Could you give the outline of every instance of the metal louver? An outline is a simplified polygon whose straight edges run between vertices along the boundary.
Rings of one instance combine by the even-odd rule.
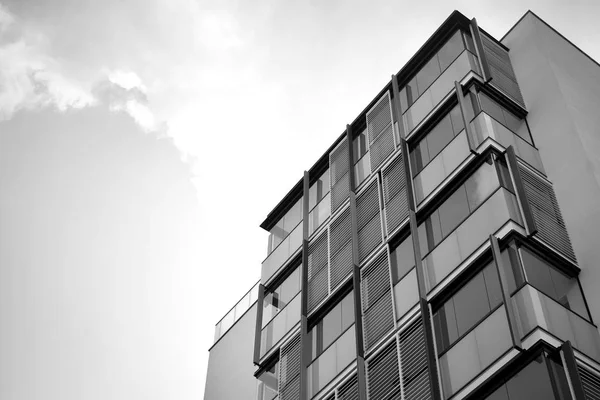
[[[525,104],[519,87],[516,78],[510,59],[509,52],[500,46],[483,33],[481,33],[481,40],[486,58],[490,71],[492,79],[491,84],[502,90],[525,109]]]
[[[577,262],[559,206],[555,193],[551,185],[519,164],[519,170],[523,183],[527,199],[529,203],[537,229],[535,236],[558,251],[573,262]]]
[[[376,171],[379,166],[387,159],[389,155],[393,153],[395,149],[392,119],[391,101],[389,92],[386,92],[383,96],[367,114],[367,123],[369,142],[371,167],[372,171]]]
[[[432,399],[429,381],[424,326],[420,318],[415,321],[399,335],[400,359],[402,367],[402,383],[405,400],[413,400]]]
[[[340,400],[359,400],[358,389],[358,379],[356,374],[338,388],[337,399]]]
[[[400,376],[396,341],[394,339],[381,351],[367,361],[366,369],[367,381],[367,388],[369,399],[401,399]]]
[[[409,215],[407,193],[407,185],[404,165],[403,154],[399,154],[386,168],[382,170],[383,194],[384,200],[387,231],[389,234],[402,224],[402,222],[407,219]]]
[[[323,300],[326,298],[329,292],[328,286],[328,255],[327,232],[325,232],[315,239],[309,244],[308,253],[308,305],[310,311]]]
[[[382,241],[382,230],[380,213],[378,181],[374,179],[363,192],[357,196],[356,205],[357,214],[358,250],[359,261],[362,262]]]
[[[586,400],[600,400],[600,377],[594,373],[589,371],[585,368],[578,366],[577,368],[583,388]]]
[[[279,389],[280,396],[279,397],[280,400],[299,400],[300,394],[300,347],[300,335],[298,334],[287,343],[281,347],[280,356]]]
[[[348,199],[350,187],[349,158],[349,149],[348,142],[345,138],[330,154],[329,159],[331,193],[331,212],[332,214]]]
[[[330,230],[330,262],[331,276],[330,291],[332,292],[345,278],[351,274],[353,269],[352,250],[352,230],[350,209],[348,208],[340,214],[336,220],[331,223]]]
[[[389,262],[387,252],[382,252],[372,263],[361,271],[361,295],[363,310],[363,332],[365,349],[369,349],[394,327],[394,322],[391,289],[389,273]]]

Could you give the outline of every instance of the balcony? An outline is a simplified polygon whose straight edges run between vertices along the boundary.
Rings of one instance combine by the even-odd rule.
[[[301,247],[303,234],[302,230],[303,226],[302,220],[291,232],[267,257],[262,263],[261,278],[261,283],[265,284],[267,282],[278,272],[288,259],[289,260]]]
[[[426,278],[426,283],[428,291],[432,290],[458,266],[488,240],[489,235],[497,231],[508,222],[513,221],[522,225],[519,209],[515,195],[503,187],[500,187],[472,213],[451,233],[430,252],[424,257],[423,262]]]
[[[542,293],[527,283],[516,293],[512,297],[512,304],[517,317],[518,332],[523,339],[537,328],[541,328],[562,341],[570,341],[575,349],[600,362],[600,336],[597,327],[556,301]]]
[[[266,354],[300,321],[300,303],[301,295],[299,294],[291,300],[289,304],[284,308],[262,329],[261,336],[260,358],[261,358]]]
[[[455,81],[461,81],[469,72],[473,71],[479,74],[479,68],[476,56],[467,50],[464,50],[454,61],[436,80],[405,112],[403,116],[404,122],[409,135],[430,113],[455,87]]]
[[[258,296],[258,290],[259,282],[253,288],[242,297],[237,303],[215,326],[215,337],[214,341],[217,342],[246,312],[257,300]]]

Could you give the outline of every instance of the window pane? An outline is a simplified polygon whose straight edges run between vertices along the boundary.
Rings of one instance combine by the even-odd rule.
[[[504,115],[500,106],[486,95],[482,93],[480,93],[479,97],[482,110],[491,116],[499,122],[505,125]]]
[[[548,371],[543,358],[541,356],[533,361],[526,367],[507,382],[507,389],[510,400],[552,399],[555,399],[548,373]]]
[[[496,162],[501,185],[507,189],[514,193],[515,192],[510,175],[506,162],[502,159],[498,159]]]
[[[342,317],[341,302],[331,310],[323,319],[323,349],[327,348],[341,333],[342,325]]]
[[[440,152],[442,151],[447,144],[451,142],[454,136],[450,116],[445,116],[435,127],[432,131],[427,134],[426,139],[429,150],[429,154],[432,159]]]
[[[302,219],[302,198],[297,201],[294,205],[286,214],[284,218],[284,224],[283,228],[286,233],[286,235],[290,233]]]
[[[438,60],[437,55],[436,55],[418,72],[416,77],[417,81],[417,85],[420,93],[423,93],[439,76],[441,72]]]
[[[407,108],[403,108],[404,113],[415,101],[416,101],[420,94],[417,87],[416,77],[415,77],[406,85],[405,90],[406,90]]]
[[[393,283],[395,284],[405,276],[407,272],[411,270],[415,265],[414,252],[412,240],[412,236],[410,234],[397,248],[392,251],[391,256]]]
[[[479,273],[454,296],[454,300],[457,323],[459,335],[462,335],[480,321],[490,310],[484,281],[483,274]]]
[[[438,53],[440,67],[442,71],[446,69],[454,60],[463,51],[464,47],[461,36],[461,31],[457,31],[446,43]]]
[[[541,291],[552,298],[557,299],[556,294],[547,264],[524,248],[521,248],[521,254],[525,271],[527,277],[527,281],[533,285],[537,289]]]
[[[497,389],[497,390],[487,397],[486,396],[485,400],[509,400],[506,385],[502,385],[501,387]]]
[[[438,353],[442,352],[450,346],[459,337],[458,329],[456,323],[456,318],[454,305],[454,301],[451,299],[444,304],[444,305],[434,316],[434,320],[436,335]]]
[[[467,194],[468,203],[471,211],[472,212],[499,187],[498,177],[494,167],[490,159],[490,161],[483,164],[465,183]]]
[[[453,132],[455,136],[463,129],[464,129],[464,122],[463,120],[461,111],[458,105],[452,109],[450,113],[450,117],[452,125]]]
[[[460,186],[439,208],[439,214],[442,236],[445,237],[465,219],[469,214],[469,210],[466,192],[464,186]]]

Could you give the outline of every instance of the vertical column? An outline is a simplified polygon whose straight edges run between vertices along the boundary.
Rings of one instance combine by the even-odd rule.
[[[484,80],[486,82],[490,81],[492,78],[489,66],[484,50],[480,31],[477,22],[475,18],[472,18],[470,25],[470,29],[478,58]]]
[[[300,349],[300,400],[308,400],[307,370],[310,360],[310,353],[311,345],[308,334],[308,321],[307,317],[308,313],[308,248],[309,228],[308,224],[309,202],[309,188],[310,184],[308,171],[304,171],[303,184],[303,233],[302,252],[301,281],[301,314]]]
[[[409,222],[413,245],[415,259],[419,298],[419,304],[423,322],[426,346],[426,353],[429,372],[429,382],[432,395],[434,400],[442,400],[438,376],[437,359],[434,342],[434,335],[429,307],[427,300],[427,293],[419,242],[417,221],[416,216],[416,207],[412,179],[410,171],[410,162],[409,149],[405,138],[405,134],[401,128],[400,132],[401,144],[401,148],[405,165],[405,170],[409,211]],[[394,117],[398,122],[400,127],[402,114],[399,98],[400,94],[396,75],[392,75],[392,84],[394,96]]]
[[[582,384],[573,350],[570,341],[566,341],[560,348],[561,359],[562,359],[570,389],[574,400],[586,400]]]
[[[490,240],[493,257],[500,284],[502,295],[507,315],[510,333],[512,338],[513,346],[521,350],[521,342],[517,327],[517,321],[514,309],[512,306],[510,294],[508,288],[508,280],[506,275],[506,271],[499,246],[497,238],[491,233]]]
[[[461,84],[457,81],[455,81],[455,85],[456,93],[461,114],[464,125],[467,138],[468,145],[471,152],[476,155],[478,154],[475,146],[473,142],[474,135],[472,134],[472,130],[470,124],[470,122],[467,117],[466,111],[467,107],[466,103],[464,99],[464,95],[463,90]]]
[[[258,296],[257,303],[257,314],[255,330],[255,335],[253,361],[254,365],[259,365],[260,357],[260,352],[262,329],[262,324],[263,314],[264,306],[263,308],[265,286],[263,284],[259,284]]]
[[[353,270],[353,278],[355,325],[356,352],[357,356],[357,367],[358,389],[359,400],[367,400],[366,375],[364,356],[364,348],[362,318],[360,281],[360,272],[358,250],[358,230],[355,187],[354,164],[353,145],[352,147],[353,140],[351,126],[347,124],[346,131],[346,138],[348,142],[349,172],[349,193],[352,237],[351,239]]]
[[[519,168],[515,152],[512,145],[507,148],[506,153],[507,161],[510,172],[512,176],[518,202],[521,208],[526,229],[529,236],[533,235],[537,232],[537,228],[527,196]]]

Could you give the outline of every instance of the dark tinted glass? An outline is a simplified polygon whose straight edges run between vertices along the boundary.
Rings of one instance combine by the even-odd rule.
[[[471,38],[470,34],[463,32],[463,36],[466,44],[467,49],[473,53],[474,54],[476,54],[476,51],[472,37]]]
[[[477,323],[490,311],[490,307],[486,291],[483,275],[481,273],[476,276],[468,283],[453,297],[455,308],[459,335],[462,335]]]
[[[471,213],[498,188],[499,184],[498,177],[491,159],[480,166],[470,178],[465,182],[465,186],[467,193],[467,197]]]
[[[442,352],[450,346],[459,336],[456,322],[456,318],[453,299],[451,299],[439,310],[434,315],[434,320],[436,339],[438,353]]]
[[[437,56],[434,56],[417,74],[416,78],[419,91],[422,94],[437,78],[440,74],[440,67]]]
[[[454,136],[450,116],[446,116],[441,120],[431,132],[427,135],[426,139],[429,150],[429,155],[432,160],[435,156],[441,152],[447,144],[451,142]]]
[[[466,192],[464,186],[460,186],[439,208],[439,215],[442,235],[445,237],[461,223],[469,214],[469,209]]]
[[[327,348],[341,333],[342,323],[341,302],[323,318],[323,348]]]
[[[413,268],[415,264],[412,236],[409,235],[397,248],[392,251],[391,256],[393,283],[395,284],[400,280]]]
[[[509,400],[506,385],[503,384],[502,386],[495,391],[490,395],[485,398],[485,400]]]
[[[463,129],[464,129],[464,124],[461,111],[458,105],[452,109],[450,113],[450,117],[452,125],[453,132],[455,136]]]
[[[479,98],[482,110],[491,116],[499,122],[505,124],[503,112],[501,107],[496,102],[491,99],[486,95],[480,92]]]
[[[539,357],[518,373],[506,383],[508,393],[510,400],[555,399],[547,368],[543,358]]]
[[[352,292],[346,296],[342,301],[342,331],[345,331],[348,327],[354,323],[354,296]]]
[[[501,288],[495,263],[493,263],[486,267],[483,271],[490,308],[493,309],[497,306],[503,301]]]
[[[524,248],[521,248],[521,254],[528,282],[548,296],[556,299],[556,294],[550,273],[548,265],[536,256]]]
[[[552,378],[553,376],[556,390],[555,396],[556,394],[557,399],[564,400],[571,400],[572,398],[568,384],[564,368],[560,363],[552,359],[552,357],[548,357],[547,359],[550,366]]]
[[[461,36],[461,31],[456,31],[454,35],[450,38],[438,53],[439,62],[441,70],[444,71],[456,58],[463,51],[464,47]]]
[[[502,159],[496,160],[496,164],[501,185],[507,189],[514,193],[514,189],[508,168],[506,162]]]

